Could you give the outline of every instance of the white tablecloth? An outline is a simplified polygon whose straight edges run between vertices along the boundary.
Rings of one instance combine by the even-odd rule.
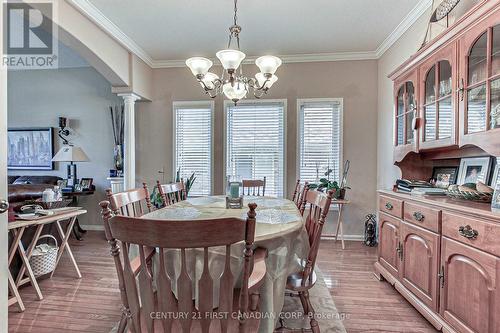
[[[265,197],[244,197],[244,209],[226,209],[224,196],[191,198],[187,200],[145,215],[144,218],[159,219],[187,219],[185,220],[230,217],[246,218],[247,204],[254,201],[257,205],[255,245],[268,249],[269,255],[266,260],[267,272],[261,291],[261,299],[260,306],[263,315],[260,326],[260,332],[267,333],[273,331],[275,323],[283,306],[286,279],[289,274],[299,269],[299,259],[306,258],[309,248],[309,244],[302,217],[292,201],[284,199]],[[187,257],[190,277],[193,281],[197,281],[202,273],[203,257],[202,251],[192,250]],[[222,249],[215,248],[211,250],[210,263],[210,272],[214,277],[223,272],[224,263],[219,253],[224,253]],[[169,276],[177,276],[180,269],[180,257],[178,251],[167,251],[166,256],[166,265]],[[231,251],[231,266],[234,274],[241,272],[243,253],[243,243],[232,246]],[[214,302],[217,302],[218,294],[217,284],[214,288]]]

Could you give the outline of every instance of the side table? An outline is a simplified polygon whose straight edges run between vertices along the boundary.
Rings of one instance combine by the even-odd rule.
[[[83,196],[89,196],[94,194],[96,190],[84,190],[86,191],[76,192],[63,192],[63,197],[73,200],[70,206],[77,207],[79,206],[79,198]],[[82,229],[77,218],[74,224],[73,229],[73,233],[76,239],[80,241],[82,241],[83,240],[82,235],[86,233],[86,230]]]
[[[336,231],[334,235],[329,235],[327,234],[322,236],[324,237],[331,238],[329,237],[335,238],[336,242],[339,238],[339,231],[340,233],[340,237],[342,244],[342,249],[344,250],[345,248],[343,230],[343,218],[342,220],[343,209],[345,205],[350,203],[350,200],[339,199],[337,200],[332,200],[331,205],[337,205],[338,209],[338,215],[337,222]]]

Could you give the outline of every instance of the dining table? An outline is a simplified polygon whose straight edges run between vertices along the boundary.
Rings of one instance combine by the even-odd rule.
[[[303,219],[294,202],[281,198],[244,196],[242,208],[226,208],[226,201],[225,196],[208,196],[191,198],[154,211],[143,216],[143,218],[162,220],[182,220],[209,219],[233,217],[245,219],[249,203],[256,203],[256,226],[254,246],[267,249],[268,253],[266,260],[266,276],[260,291],[260,309],[261,319],[259,332],[273,332],[284,304],[286,282],[288,275],[299,270],[309,251],[309,242]],[[192,249],[187,254],[188,271],[194,284],[195,291],[198,289],[196,282],[201,275],[203,268],[203,249]],[[222,273],[224,266],[224,257],[225,249],[221,247],[210,248],[210,259],[209,264],[212,277]],[[243,257],[244,243],[240,242],[231,246],[231,268],[236,278],[243,265]],[[180,269],[180,254],[178,250],[168,250],[165,254],[165,266],[170,276],[178,276]],[[214,307],[218,306],[218,286],[214,278]],[[171,289],[176,293],[175,278]],[[235,287],[241,282],[235,279]],[[131,251],[132,256],[138,255],[135,251]],[[157,261],[154,266],[158,265]]]

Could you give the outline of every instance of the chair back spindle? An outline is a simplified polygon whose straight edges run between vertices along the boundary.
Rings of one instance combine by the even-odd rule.
[[[245,332],[249,309],[249,279],[253,269],[253,251],[255,228],[256,204],[250,204],[246,220],[235,218],[226,218],[188,221],[158,220],[117,215],[113,217],[106,201],[102,205],[106,228],[109,238],[114,240],[111,244],[117,270],[123,281],[126,295],[122,299],[129,312],[129,325],[135,333],[160,331],[160,323],[164,332],[180,332],[187,333],[193,331],[207,333],[215,328],[217,332]],[[231,257],[232,245],[243,241],[244,245],[241,289],[239,295],[233,295],[235,278],[241,275],[231,271]],[[187,257],[193,250],[203,255],[203,270],[198,280],[194,282],[188,271],[189,261]],[[153,278],[147,264],[145,249],[155,248],[159,257],[159,264],[156,273],[156,294],[152,282]],[[218,251],[217,255],[223,256],[223,271],[218,277],[210,272],[210,260],[213,255],[209,249],[214,247],[222,247],[225,251]],[[180,265],[178,276],[170,276],[167,269],[168,260],[165,251],[176,250],[180,253]],[[136,275],[133,270],[128,251],[131,244],[139,245],[140,267],[136,283]],[[213,290],[216,281],[219,282],[218,308],[214,310],[214,299]],[[157,319],[149,313],[160,313],[164,314],[187,313],[187,316],[163,316]],[[198,307],[194,306],[195,290],[198,290]],[[176,296],[172,290],[174,279],[177,286]],[[233,296],[239,297],[236,303]],[[122,257],[118,254],[122,248]],[[186,230],[186,223],[191,226]],[[118,240],[122,246],[117,245]]]
[[[266,182],[266,177],[264,177],[263,180],[242,180],[242,187],[243,195],[254,196],[265,196]]]

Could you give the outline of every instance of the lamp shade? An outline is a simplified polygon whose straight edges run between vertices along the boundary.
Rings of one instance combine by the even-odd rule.
[[[216,55],[219,60],[224,68],[224,69],[229,70],[234,70],[238,68],[244,59],[246,55],[242,52],[238,50],[228,49],[225,50],[217,51]]]
[[[278,79],[278,77],[277,76],[273,74],[268,81],[264,74],[260,73],[257,73],[255,76],[258,82],[260,87],[269,89]],[[265,85],[264,87],[262,86]]]
[[[200,75],[205,75],[213,65],[212,61],[206,58],[200,57],[193,57],[186,60],[186,64],[190,69],[195,76]]]
[[[85,152],[79,147],[65,145],[65,146],[62,147],[52,159],[53,162],[85,162],[89,161],[89,159]]]
[[[255,63],[258,66],[262,73],[266,74],[267,73],[274,74],[279,66],[281,66],[282,62],[281,59],[275,56],[271,56],[267,55],[269,56],[262,56],[256,59]]]

